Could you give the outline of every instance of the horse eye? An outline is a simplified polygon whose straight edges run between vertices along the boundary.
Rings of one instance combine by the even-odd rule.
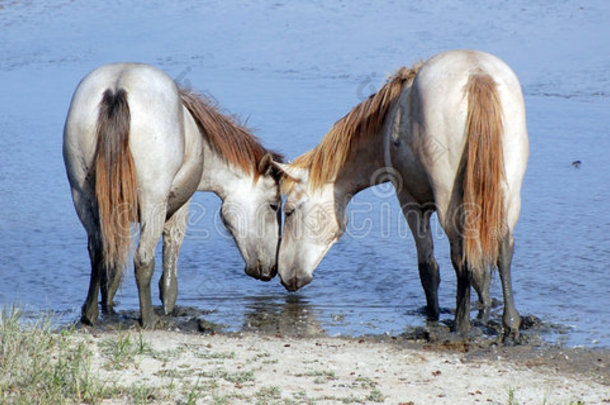
[[[279,205],[274,203],[270,203],[272,204],[269,204],[269,207],[274,211],[278,211],[279,207]]]
[[[294,209],[288,209],[287,211],[286,209],[284,213],[285,217],[289,217],[290,216],[294,213]]]

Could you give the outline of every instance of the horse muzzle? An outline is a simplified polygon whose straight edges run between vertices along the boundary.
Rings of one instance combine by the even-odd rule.
[[[256,279],[263,281],[269,281],[274,278],[277,273],[277,265],[268,266],[264,266],[259,262],[254,266],[246,266],[245,271],[248,275]]]
[[[296,291],[311,282],[314,276],[306,275],[301,277],[297,276],[294,276],[285,280],[280,276],[281,283],[288,291],[292,292]]]

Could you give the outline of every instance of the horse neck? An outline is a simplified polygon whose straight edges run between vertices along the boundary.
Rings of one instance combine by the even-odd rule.
[[[201,179],[198,187],[198,191],[211,191],[218,195],[222,200],[237,187],[248,182],[253,182],[253,175],[246,173],[240,168],[234,166],[212,148],[206,140],[203,144],[203,170]]]
[[[383,130],[378,133],[379,134],[359,140],[358,144],[354,146],[349,158],[339,172],[335,181],[335,194],[336,198],[345,200],[345,205],[357,193],[369,187],[379,184],[384,183],[388,181],[387,171],[384,154]]]

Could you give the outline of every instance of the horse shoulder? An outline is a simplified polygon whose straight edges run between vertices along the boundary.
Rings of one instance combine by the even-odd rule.
[[[421,159],[423,149],[421,133],[421,128],[416,122],[414,126],[412,120],[413,112],[411,108],[411,99],[410,89],[406,89],[401,96],[397,104],[391,112],[388,128],[389,146],[392,166],[400,176],[397,186],[399,194],[403,188],[418,202],[425,203],[433,200],[433,196],[427,173]]]

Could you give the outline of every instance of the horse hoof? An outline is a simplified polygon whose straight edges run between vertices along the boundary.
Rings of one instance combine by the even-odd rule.
[[[454,325],[454,332],[465,337],[468,336],[471,330],[471,324],[470,319],[469,317],[465,317],[461,318],[456,316],[455,322]]]
[[[507,328],[505,327],[503,335],[502,342],[505,346],[513,346],[518,345],[522,343],[522,337],[518,328],[517,329]]]
[[[94,309],[88,309],[84,307],[82,309],[81,316],[80,320],[82,324],[92,326],[95,324],[98,318],[99,312],[98,314],[97,306],[96,306],[92,308]]]
[[[439,321],[440,317],[440,311],[438,307],[438,306],[431,308],[430,306],[426,306],[425,310],[426,318],[427,321],[434,322]]]
[[[116,314],[116,312],[114,309],[114,305],[109,305],[111,306],[106,305],[108,306],[102,306],[102,313],[105,315],[112,316]]]
[[[481,308],[478,312],[477,317],[477,321],[481,322],[482,324],[486,324],[489,320],[490,312],[489,307],[484,307],[486,308]]]
[[[143,329],[152,329],[156,326],[157,322],[157,317],[153,315],[151,316],[144,317],[140,319],[140,324]]]
[[[504,332],[503,341],[504,343],[515,344],[519,344],[521,340],[520,335],[521,317],[517,314],[508,312],[503,315],[503,328]]]
[[[517,346],[521,344],[521,338],[519,334],[515,335],[511,334],[504,335],[504,336],[502,340],[502,343],[504,346],[511,347]]]
[[[94,326],[96,319],[97,321],[97,316],[93,317],[88,316],[84,314],[81,317],[80,322],[84,325],[90,326]]]

